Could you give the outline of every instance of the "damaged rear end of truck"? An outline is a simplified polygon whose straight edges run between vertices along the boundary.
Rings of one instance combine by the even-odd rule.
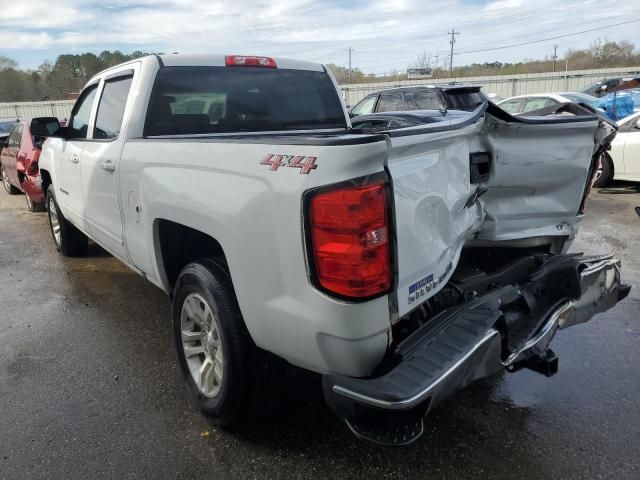
[[[557,331],[581,323],[606,310],[628,295],[630,287],[620,281],[620,261],[608,255],[592,256],[568,252],[575,235],[603,152],[615,136],[616,126],[596,114],[575,105],[566,114],[532,117],[514,117],[488,102],[466,116],[422,126],[385,131],[388,149],[383,184],[388,205],[389,225],[387,234],[374,230],[373,238],[387,241],[392,273],[389,301],[391,324],[388,354],[377,368],[365,379],[330,373],[322,376],[326,402],[357,436],[384,445],[406,445],[418,439],[424,431],[424,417],[442,401],[471,382],[505,369],[511,372],[526,368],[550,377],[558,371],[558,359],[549,346]],[[380,183],[380,178],[358,180],[359,184]]]

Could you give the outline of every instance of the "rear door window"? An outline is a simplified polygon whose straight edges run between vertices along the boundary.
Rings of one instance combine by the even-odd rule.
[[[417,108],[421,110],[440,110],[443,106],[439,96],[438,92],[434,90],[435,91],[421,91],[413,93],[413,99],[416,104]]]
[[[131,76],[125,76],[106,81],[103,89],[98,107],[93,137],[95,139],[113,139],[119,136],[119,134],[123,119],[125,107],[133,77]]]
[[[17,125],[12,131],[7,140],[6,144],[8,148],[11,148],[18,147],[20,143],[20,139],[22,134],[22,127],[21,125]]]
[[[145,127],[145,136],[166,135],[328,129],[346,129],[346,120],[340,98],[327,72],[286,69],[244,67],[166,67],[159,70],[150,100]]]
[[[519,113],[524,99],[520,98],[521,99],[516,99],[507,101],[500,104],[499,107],[506,111],[507,112],[513,114]]]
[[[524,107],[523,112],[528,112],[556,105],[558,102],[550,98],[546,97],[536,97],[527,99]]]
[[[398,93],[394,93],[392,94],[382,94],[378,103],[376,110],[378,112],[399,111],[408,110],[402,94]]]

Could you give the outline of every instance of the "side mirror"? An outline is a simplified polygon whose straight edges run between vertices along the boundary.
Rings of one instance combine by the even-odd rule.
[[[55,117],[36,117],[31,120],[29,126],[30,132],[32,136],[46,138],[46,137],[55,136],[60,129],[60,125],[59,120]]]

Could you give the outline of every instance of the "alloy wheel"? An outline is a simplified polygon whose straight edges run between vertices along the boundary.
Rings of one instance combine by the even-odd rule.
[[[60,221],[57,209],[53,198],[49,198],[47,204],[47,208],[49,216],[50,224],[53,236],[57,246],[60,247],[61,243],[61,228]]]
[[[2,182],[4,187],[7,192],[11,192],[11,185],[5,172],[4,166],[0,166],[0,175],[2,178]]]
[[[224,357],[218,322],[209,306],[202,296],[192,292],[184,300],[181,312],[181,333],[182,345],[188,368],[193,379],[201,394],[210,398],[216,397],[220,392],[224,376]]]

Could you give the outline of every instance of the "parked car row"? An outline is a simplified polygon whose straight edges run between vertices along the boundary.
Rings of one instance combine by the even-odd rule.
[[[526,113],[550,107],[557,107],[569,103],[580,103],[588,105],[606,115],[605,110],[599,107],[599,100],[586,94],[575,92],[565,92],[561,93],[552,93],[534,94],[514,96],[498,102],[499,107],[512,114],[517,115]]]
[[[625,180],[629,181],[640,182],[640,111],[630,116],[623,119],[618,122],[618,132],[615,139],[611,143],[610,150],[604,153],[601,160],[601,169],[594,185],[597,187],[605,187],[613,180]]]
[[[634,94],[640,96],[640,90],[629,89],[599,97],[579,92],[545,93],[514,96],[498,102],[497,105],[510,114],[518,116],[525,115],[547,114],[562,110],[563,106],[574,104],[586,106],[606,118],[615,121],[619,114],[626,113],[625,117],[618,121],[619,133],[608,151],[602,154],[601,165],[594,186],[599,187],[607,186],[612,180],[640,181],[640,112],[633,113],[633,102],[629,108],[630,99]],[[355,105],[350,111],[353,128],[365,132],[376,132],[446,121],[453,121],[484,102],[486,98],[480,86],[462,85],[448,86],[413,86],[394,88],[369,94]],[[614,82],[598,82],[610,89],[614,87]],[[622,78],[615,86],[622,85]]]
[[[580,92],[596,97],[601,97],[613,91],[618,91],[622,89],[633,88],[640,86],[640,76],[636,71],[636,74],[631,76],[604,79],[590,84],[582,89]]]

